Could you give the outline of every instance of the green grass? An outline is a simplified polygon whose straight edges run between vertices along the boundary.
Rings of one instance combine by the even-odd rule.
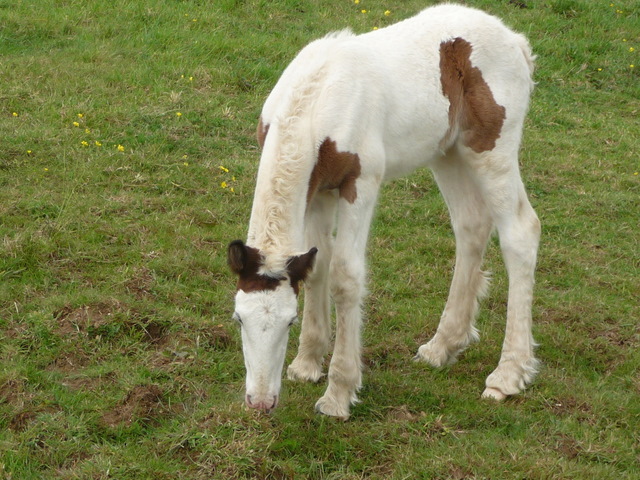
[[[230,321],[235,281],[226,268],[226,244],[246,234],[258,158],[254,132],[261,105],[288,61],[310,40],[346,25],[361,33],[409,17],[433,1],[313,0],[119,1],[0,0],[0,372],[0,477],[10,479],[394,478],[633,479],[640,468],[640,246],[639,242],[640,182],[640,19],[633,1],[525,0],[526,9],[505,1],[471,0],[465,3],[488,10],[528,36],[537,55],[536,88],[527,122],[522,153],[522,172],[543,226],[534,311],[534,331],[543,368],[533,387],[502,404],[481,401],[482,382],[498,361],[504,325],[507,281],[495,241],[485,263],[494,272],[491,295],[484,301],[478,323],[483,341],[469,349],[457,364],[437,372],[410,361],[418,346],[433,334],[447,294],[455,248],[445,207],[427,170],[388,185],[382,195],[370,242],[370,296],[366,304],[365,385],[349,423],[314,415],[313,405],[325,386],[284,383],[282,407],[268,417],[242,408],[244,372],[239,334]],[[293,356],[298,330],[293,330],[288,362]]]

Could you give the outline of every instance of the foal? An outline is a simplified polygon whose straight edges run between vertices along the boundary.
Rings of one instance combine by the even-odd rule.
[[[478,300],[488,285],[480,268],[486,244],[493,229],[497,230],[509,280],[506,334],[499,364],[487,379],[483,396],[500,400],[520,392],[535,377],[537,364],[531,330],[531,306],[540,223],[528,200],[519,172],[517,156],[532,87],[533,58],[527,40],[484,12],[455,5],[439,5],[389,27],[358,36],[346,31],[331,34],[306,46],[284,72],[263,107],[257,133],[262,152],[247,240],[230,243],[227,262],[239,277],[234,317],[240,323],[246,371],[246,404],[268,412],[277,405],[289,328],[296,320],[299,282],[304,281],[304,313],[298,354],[286,371],[289,379],[316,382],[323,376],[323,361],[331,342],[331,298],[336,308],[336,332],[326,391],[316,404],[317,412],[346,419],[361,383],[361,306],[365,290],[365,251],[370,224],[380,187],[385,180],[410,173],[422,165],[430,167],[448,206],[456,242],[456,263],[449,296],[435,336],[418,350],[416,358],[437,367],[453,363],[460,352],[480,338],[474,324]]]

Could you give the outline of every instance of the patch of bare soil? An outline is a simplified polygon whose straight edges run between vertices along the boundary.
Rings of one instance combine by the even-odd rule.
[[[421,412],[417,413],[415,412],[411,412],[406,405],[402,405],[398,407],[393,407],[388,411],[386,416],[389,421],[396,422],[414,422],[418,420],[422,419],[426,417],[426,412]]]
[[[462,468],[458,466],[451,466],[448,474],[447,478],[451,480],[469,480],[477,478],[472,472],[466,469]]]
[[[20,408],[24,406],[31,397],[31,396],[26,390],[24,383],[21,379],[11,379],[4,382],[0,387],[0,404],[5,403]]]
[[[89,363],[90,359],[86,353],[77,350],[63,353],[47,366],[47,370],[52,371],[58,371],[64,373],[73,373],[86,367]]]
[[[76,307],[65,306],[54,315],[57,321],[55,333],[62,337],[68,337],[74,335],[85,335],[92,338],[97,337],[103,338],[116,336],[120,334],[127,334],[138,333],[142,334],[142,341],[152,345],[162,345],[166,340],[168,326],[129,308],[113,298],[112,300]]]
[[[135,386],[121,402],[120,402],[112,409],[103,414],[102,420],[105,425],[112,428],[119,426],[129,426],[136,421],[140,421],[144,423],[150,423],[168,413],[168,409],[164,402],[164,394],[158,386],[154,385]]]
[[[112,322],[115,314],[123,310],[123,306],[116,300],[111,300],[94,304],[77,307],[66,306],[54,314],[57,321],[57,325],[55,333],[63,337],[71,335],[77,335],[82,333],[86,333],[89,329],[97,329]]]
[[[9,422],[8,426],[11,431],[18,432],[24,432],[40,413],[51,413],[57,411],[56,407],[48,406],[35,406],[31,405],[24,408],[14,415]]]
[[[578,457],[582,452],[582,448],[577,440],[567,435],[562,434],[558,436],[554,449],[559,453],[565,457],[569,459],[574,459]]]
[[[593,424],[597,423],[597,418],[594,418],[593,410],[592,406],[585,402],[576,399],[572,397],[568,397],[566,398],[553,398],[546,401],[547,408],[557,416],[562,417],[573,416],[582,422]]]
[[[27,427],[36,417],[38,412],[34,410],[23,410],[15,415],[10,421],[8,426],[10,430],[16,432],[20,432],[25,431]]]
[[[232,337],[223,324],[219,324],[197,330],[188,336],[183,333],[177,333],[167,337],[158,345],[165,348],[158,348],[150,363],[156,368],[161,368],[165,370],[172,370],[177,367],[196,361],[198,357],[199,349],[212,350],[224,350],[232,344]]]
[[[133,276],[124,284],[127,290],[138,298],[142,298],[152,296],[152,288],[155,283],[155,279],[151,270],[146,267],[140,267],[134,271]]]
[[[198,344],[206,348],[210,348],[214,350],[220,350],[225,349],[232,344],[232,337],[223,324],[216,324],[202,329],[197,332],[196,341]]]
[[[364,366],[370,369],[378,369],[394,365],[400,358],[403,363],[411,359],[415,353],[411,350],[409,346],[394,339],[388,343],[365,347],[363,352],[362,359]],[[401,356],[397,357],[399,353]]]

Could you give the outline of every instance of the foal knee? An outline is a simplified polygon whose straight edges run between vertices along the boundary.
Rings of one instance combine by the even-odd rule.
[[[353,262],[343,259],[335,259],[331,262],[330,273],[330,288],[331,294],[336,304],[348,306],[358,305],[365,293],[364,283],[365,277],[364,267]]]

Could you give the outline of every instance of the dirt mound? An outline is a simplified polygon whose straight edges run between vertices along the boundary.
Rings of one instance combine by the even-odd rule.
[[[164,404],[164,394],[158,386],[154,385],[147,385],[143,386],[136,386],[128,393],[124,400],[120,402],[112,409],[104,413],[102,417],[103,422],[107,427],[129,426],[136,421],[147,423],[151,422],[167,413],[167,408]]]
[[[141,340],[154,345],[163,343],[166,339],[168,326],[133,308],[130,308],[114,299],[108,301],[73,307],[67,305],[54,314],[57,322],[55,333],[62,337],[68,337],[72,335],[80,335],[107,340],[117,338],[123,335],[141,334]]]
[[[89,330],[94,330],[99,328],[112,322],[115,314],[122,311],[123,307],[116,299],[110,301],[102,302],[89,305],[84,305],[77,307],[66,306],[54,314],[58,324],[56,329],[56,333],[61,336],[66,336],[74,334],[86,333]]]

